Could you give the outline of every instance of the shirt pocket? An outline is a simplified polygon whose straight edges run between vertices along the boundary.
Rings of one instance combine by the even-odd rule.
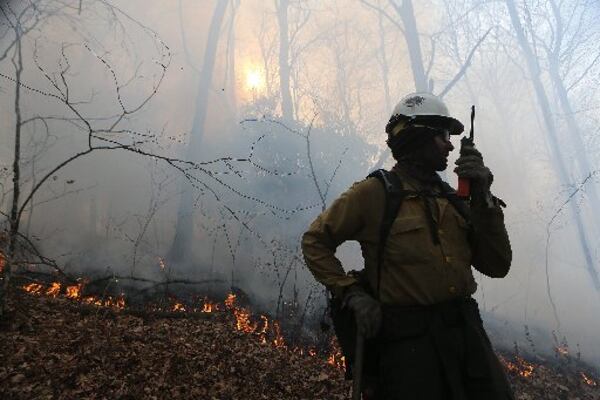
[[[465,268],[470,268],[472,254],[470,242],[471,228],[467,221],[459,213],[455,211],[453,216],[450,217],[451,225],[444,230],[449,233],[446,244],[446,252],[451,255],[455,265],[459,265]]]
[[[432,256],[432,241],[427,222],[421,216],[397,217],[392,226],[386,244],[386,255],[387,261],[394,265],[410,265],[426,263]]]

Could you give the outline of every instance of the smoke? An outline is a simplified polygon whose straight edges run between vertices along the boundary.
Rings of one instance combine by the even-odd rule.
[[[20,231],[35,239],[45,253],[73,274],[139,276],[160,280],[167,275],[161,264],[166,262],[169,276],[198,280],[215,279],[244,290],[273,311],[285,299],[317,307],[323,300],[321,290],[303,264],[298,240],[311,221],[353,182],[364,178],[385,153],[384,127],[394,100],[415,89],[410,49],[400,28],[404,20],[393,8],[377,9],[375,2],[290,2],[288,62],[295,119],[281,119],[279,24],[270,3],[247,1],[226,10],[219,36],[204,127],[194,127],[197,94],[214,3],[170,2],[150,7],[139,1],[86,1],[80,14],[77,5],[45,0],[28,10],[26,4],[2,6],[0,81],[3,132],[0,138],[0,202],[5,222],[11,206],[16,114],[15,63],[19,38],[24,62],[20,89],[22,118],[32,120],[22,127],[21,200],[49,173],[23,215]],[[589,361],[600,363],[598,291],[594,286],[580,240],[583,228],[595,270],[599,270],[595,205],[591,201],[591,188],[597,188],[597,111],[600,106],[600,65],[595,58],[599,31],[588,15],[599,12],[585,2],[570,1],[582,29],[564,28],[571,47],[562,47],[562,75],[578,128],[575,132],[550,73],[553,59],[539,48],[540,78],[549,101],[562,159],[553,152],[550,134],[514,27],[504,4],[476,6],[467,1],[414,3],[423,68],[434,94],[449,89],[444,98],[453,114],[468,125],[470,106],[476,104],[475,140],[494,176],[493,191],[510,206],[504,211],[515,258],[509,276],[501,281],[475,274],[480,288],[476,295],[490,325],[509,328],[504,345],[527,344],[526,330],[549,349],[563,337]],[[191,187],[194,208],[184,216],[192,222],[191,256],[173,263],[166,258],[176,233],[182,187]],[[542,9],[527,20],[527,9],[519,8],[528,39],[534,31],[548,40]],[[362,268],[359,245],[349,242],[337,252],[347,270]],[[119,145],[117,149],[95,151],[52,173],[57,165],[89,147],[89,129],[94,130],[93,145]],[[197,165],[186,163],[187,146],[194,128],[203,133]],[[576,134],[585,145],[585,155],[572,143]],[[563,162],[568,174],[563,180],[556,170]],[[581,168],[583,154],[589,160],[590,171]],[[18,39],[13,28],[19,20],[22,34]],[[456,185],[455,175],[448,171],[445,179]],[[388,168],[393,160],[383,157]]]

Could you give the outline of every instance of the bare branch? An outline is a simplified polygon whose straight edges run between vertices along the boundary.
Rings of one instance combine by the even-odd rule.
[[[439,95],[442,99],[453,87],[465,74],[467,70],[471,64],[473,56],[478,48],[488,35],[492,29],[491,27],[478,41],[471,50],[467,57],[467,58],[456,75],[455,76],[442,91]]]

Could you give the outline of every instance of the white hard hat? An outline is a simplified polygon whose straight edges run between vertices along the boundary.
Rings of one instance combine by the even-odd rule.
[[[438,97],[430,93],[413,93],[403,97],[395,107],[385,132],[391,134],[394,127],[398,122],[402,121],[406,124],[416,124],[448,129],[449,133],[456,135],[462,133],[464,129],[463,123],[450,116],[448,109],[442,100]]]

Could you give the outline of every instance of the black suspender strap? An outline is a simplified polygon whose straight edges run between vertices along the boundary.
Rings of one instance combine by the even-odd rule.
[[[384,214],[380,226],[378,247],[377,256],[377,283],[376,292],[378,299],[380,296],[380,289],[382,273],[384,251],[386,242],[391,228],[401,206],[402,201],[408,192],[404,191],[400,179],[396,174],[383,169],[379,169],[370,174],[369,177],[375,177],[383,184],[385,191],[385,201]]]

